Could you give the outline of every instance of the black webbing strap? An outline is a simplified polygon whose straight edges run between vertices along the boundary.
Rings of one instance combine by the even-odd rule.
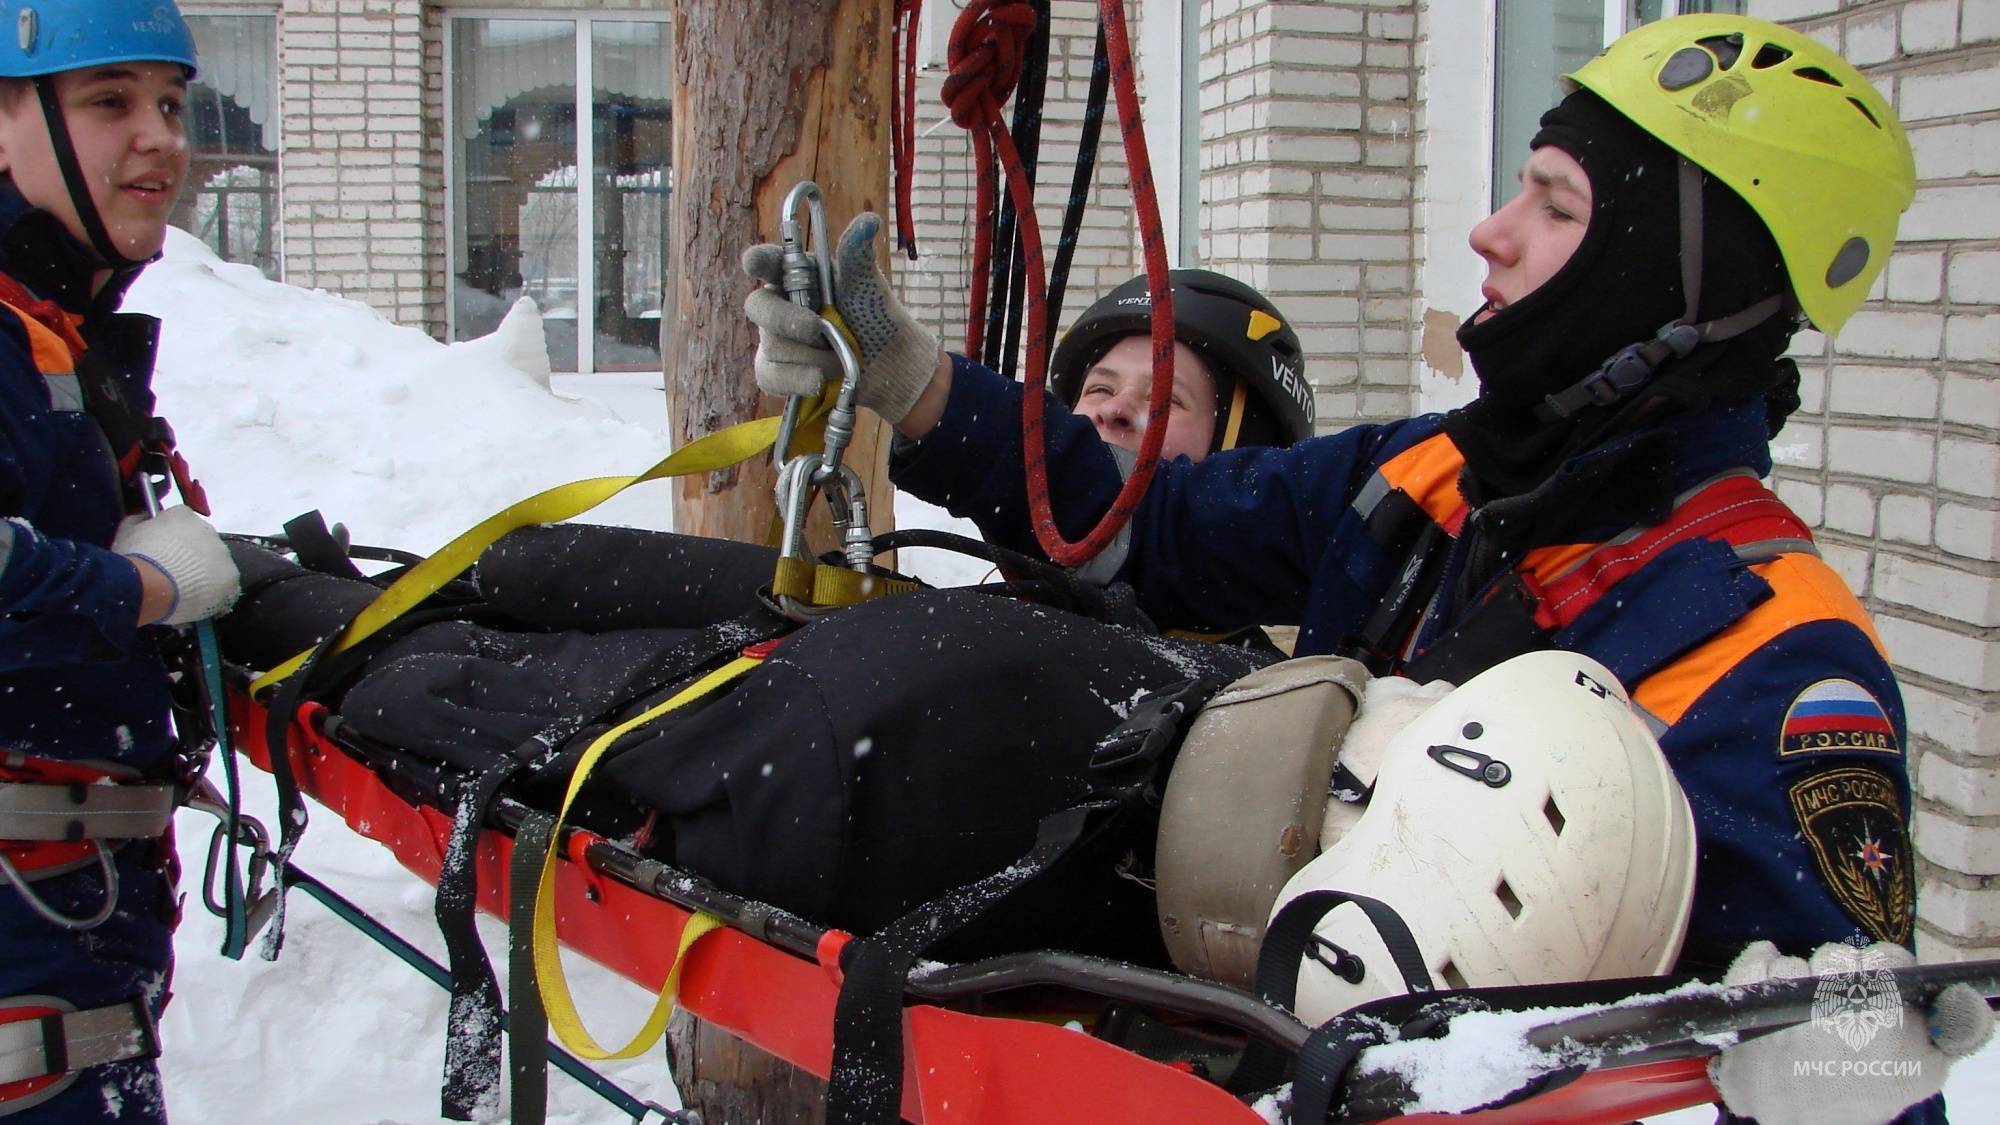
[[[1653,339],[1621,348],[1590,374],[1568,388],[1546,397],[1535,413],[1545,422],[1568,418],[1587,407],[1612,405],[1646,383],[1667,359],[1687,356],[1700,344],[1731,339],[1782,312],[1791,301],[1784,291],[1729,315],[1703,322],[1697,321],[1703,269],[1704,175],[1700,167],[1683,156],[1678,159],[1678,179],[1681,277],[1685,304],[1683,316],[1661,327]]]
[[[547,1045],[548,1023],[542,1003],[535,964],[533,935],[535,903],[542,867],[553,839],[554,816],[538,812],[529,814],[516,830],[509,879],[509,978],[506,1026],[511,1094],[511,1122],[515,1125],[542,1125],[546,1115],[548,1050]]]
[[[359,581],[367,581],[336,537],[329,529],[320,510],[314,509],[294,517],[283,524],[287,544],[302,566],[316,572]]]
[[[503,1012],[497,980],[476,930],[478,888],[476,863],[481,826],[504,784],[548,752],[549,745],[534,737],[509,752],[507,759],[466,780],[454,815],[453,830],[441,862],[433,915],[445,944],[451,979],[444,1063],[440,1094],[440,1115],[450,1120],[471,1121],[481,1104],[499,1087]],[[539,867],[531,879],[539,879]]]
[[[1287,903],[1269,923],[1259,955],[1256,986],[1259,997],[1290,1012],[1295,1008],[1298,972],[1306,959],[1315,960],[1332,971],[1357,974],[1348,978],[1357,984],[1367,969],[1351,954],[1336,950],[1337,961],[1327,963],[1314,930],[1323,918],[1339,906],[1351,903],[1366,913],[1402,977],[1406,993],[1428,992],[1434,988],[1423,955],[1407,925],[1389,905],[1369,897],[1331,889],[1305,893]],[[1340,1056],[1351,1033],[1338,1017],[1317,1028],[1295,1059],[1294,1120],[1316,1122],[1323,1118],[1297,1114],[1310,1082],[1321,1084],[1328,1103],[1353,1055]],[[1228,1085],[1239,1094],[1271,1088],[1283,1082],[1288,1061],[1279,1048],[1252,1038]],[[1366,1043],[1351,1048],[1356,1054]]]
[[[1011,193],[1003,192],[994,234],[989,303],[981,362],[1011,380],[1016,367],[1025,284],[1026,261]],[[1022,173],[1032,193],[1036,181],[1050,47],[1050,0],[1031,0],[1036,23],[1023,46],[1023,64],[1016,88],[1011,138],[1020,159]]]
[[[94,201],[90,185],[82,170],[58,96],[53,74],[35,78],[35,85],[56,160],[75,211],[84,228],[90,244],[106,265],[115,269],[136,266],[157,258],[135,259],[124,256],[110,236]]]
[[[1045,816],[1038,825],[1036,842],[1022,859],[995,873],[954,890],[911,911],[872,936],[851,941],[842,954],[843,981],[835,1008],[832,1062],[826,1113],[826,1125],[889,1125],[900,1120],[903,1066],[903,1002],[907,974],[922,952],[952,934],[1061,859],[1084,836],[1093,816],[1117,809],[1119,802],[1101,799]]]
[[[503,1030],[512,1047],[512,1081],[519,1097],[524,1066],[534,1068],[545,1106],[546,1030],[532,960],[532,908],[541,868],[540,848],[529,874],[520,874],[522,838],[517,831],[510,933],[510,988],[517,1016],[504,1018],[497,978],[476,931],[478,892],[476,861],[479,833],[503,787],[524,770],[548,759],[554,748],[538,736],[510,750],[506,759],[466,781],[438,878],[434,915],[447,949],[451,978],[445,1061],[440,1096],[442,1117],[467,1121],[500,1082]],[[657,658],[652,683],[629,698],[603,710],[578,728],[586,730],[743,647],[772,637],[790,626],[788,621],[761,609],[708,627]],[[542,1030],[517,1033],[517,1021],[532,1018]],[[523,986],[532,994],[533,1013],[520,1012]]]

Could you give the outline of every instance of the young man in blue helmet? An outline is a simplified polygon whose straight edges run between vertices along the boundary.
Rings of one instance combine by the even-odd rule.
[[[1553,647],[1588,654],[1615,672],[1650,725],[1693,808],[1700,854],[1682,969],[1742,981],[1818,968],[1871,970],[1909,961],[1915,889],[1903,712],[1897,684],[1865,611],[1815,553],[1806,526],[1756,483],[1771,470],[1769,439],[1797,403],[1797,369],[1781,357],[1802,319],[1836,333],[1885,264],[1915,182],[1909,147],[1889,105],[1857,71],[1805,34],[1741,16],[1686,16],[1641,27],[1571,76],[1574,92],[1543,118],[1518,196],[1473,231],[1472,246],[1488,263],[1484,305],[1458,332],[1481,380],[1478,399],[1457,412],[1350,430],[1283,449],[1252,449],[1163,464],[1136,512],[1117,572],[1157,622],[1211,628],[1253,621],[1300,622],[1299,654],[1343,651],[1379,673],[1461,682],[1524,651]],[[862,347],[862,400],[898,427],[897,484],[978,522],[990,539],[1033,551],[1019,445],[1020,388],[953,356],[896,304],[874,263],[875,216],[862,215],[841,238],[835,302]],[[1727,1107],[1765,1122],[1943,1120],[1938,1091],[1951,1060],[1977,1047],[1992,1027],[1983,1001],[1961,989],[1873,1040],[1868,1068],[1831,1032],[1804,1026],[1727,1050],[1713,1072]],[[1121,482],[1112,458],[1084,421],[1052,409],[1047,426],[1056,520],[1067,538],[1081,536],[1108,507]],[[745,304],[760,333],[758,381],[771,394],[817,389],[825,367],[809,317],[784,302],[756,252],[744,262],[765,283]]]
[[[172,634],[148,626],[190,623],[223,610],[236,593],[237,575],[217,534],[185,505],[154,515],[153,473],[173,463],[170,432],[153,416],[150,384],[157,322],[115,311],[127,286],[164,245],[168,213],[189,169],[181,115],[196,61],[192,35],[172,3],[159,0],[33,0],[6,8],[0,47],[0,402],[0,857],[0,1118],[56,1122],[161,1122],[166,1118],[157,1069],[155,1021],[168,996],[172,930],[177,912],[170,814],[189,779],[181,743],[200,737],[173,720],[173,690],[162,649]]]

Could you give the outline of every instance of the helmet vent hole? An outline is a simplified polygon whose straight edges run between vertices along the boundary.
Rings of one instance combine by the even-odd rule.
[[[1874,113],[1861,101],[1851,95],[1847,100],[1873,125],[1879,130],[1882,125]]]
[[[1751,63],[1752,69],[1766,69],[1777,65],[1792,57],[1792,51],[1774,43],[1767,43],[1761,46]]]
[[[1826,283],[1831,288],[1836,288],[1853,280],[1862,273],[1870,259],[1869,245],[1865,239],[1857,236],[1848,240],[1837,253],[1826,273]]]
[[[1545,802],[1542,811],[1554,834],[1560,838],[1566,825],[1566,820],[1551,795]]]
[[[1843,84],[1828,72],[1818,67],[1807,66],[1799,68],[1793,72],[1799,77],[1830,86],[1839,87]]]
[[[1740,57],[1744,43],[1742,35],[1738,32],[1729,35],[1708,37],[1697,41],[1699,45],[1706,48],[1715,55],[1721,69],[1726,71],[1732,68]]]
[[[1438,975],[1444,982],[1447,988],[1453,990],[1463,990],[1470,987],[1469,983],[1453,962],[1448,961],[1438,970]]]
[[[1522,904],[1508,882],[1502,877],[1494,889],[1495,896],[1507,911],[1511,918],[1518,919],[1521,915],[1523,908]]]

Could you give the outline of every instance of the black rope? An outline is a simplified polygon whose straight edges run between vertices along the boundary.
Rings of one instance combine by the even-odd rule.
[[[1084,114],[1074,175],[1047,290],[1046,347],[1053,349],[1061,318],[1069,270],[1076,246],[1094,172],[1109,86],[1110,74],[1104,30],[1100,22],[1096,36],[1090,82]]]
[[[1003,193],[994,233],[986,328],[983,341],[981,363],[1010,379],[1014,377],[1018,354],[1019,325],[1025,289],[1025,254],[1021,246],[1014,201],[1010,192]],[[1036,182],[1050,45],[1048,0],[1033,0],[1037,24],[1025,44],[1023,68],[1016,89],[1011,135],[1031,194]]]

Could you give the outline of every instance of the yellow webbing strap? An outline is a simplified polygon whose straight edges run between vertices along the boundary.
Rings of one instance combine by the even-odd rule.
[[[616,726],[594,740],[578,762],[550,832],[551,846],[545,856],[535,899],[533,934],[533,953],[537,982],[550,1026],[568,1051],[595,1061],[635,1058],[649,1050],[664,1033],[675,999],[686,952],[699,938],[723,924],[717,917],[697,911],[684,926],[674,960],[651,1014],[630,1042],[616,1051],[605,1051],[584,1027],[567,984],[558,950],[553,895],[556,862],[564,819],[574,800],[599,758],[624,734],[664,714],[710,694],[756,667],[762,658],[742,656],[714,670],[664,702]]]
[[[733,465],[758,454],[774,442],[780,419],[772,416],[734,425],[689,443],[637,476],[588,478],[551,488],[514,504],[470,529],[412,568],[379,595],[346,626],[330,654],[344,651],[386,626],[469,568],[484,550],[503,535],[524,526],[563,521],[587,511],[627,488],[647,481],[708,472]],[[308,649],[254,680],[250,689],[253,697],[294,673],[309,656]],[[823,401],[809,405],[809,415],[816,417],[825,406]]]
[[[782,555],[778,560],[772,586],[773,596],[787,596],[819,607],[844,607],[881,597],[908,592],[920,588],[915,581],[888,578]]]

